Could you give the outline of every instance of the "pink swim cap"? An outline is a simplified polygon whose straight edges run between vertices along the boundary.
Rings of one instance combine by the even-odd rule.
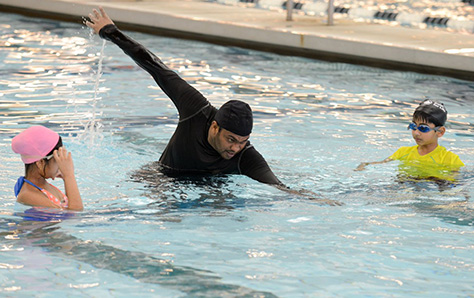
[[[32,126],[13,138],[12,143],[12,150],[16,153],[20,154],[22,161],[26,164],[30,164],[42,159],[46,157],[48,153],[50,153],[57,144],[59,140],[59,134],[43,126]]]

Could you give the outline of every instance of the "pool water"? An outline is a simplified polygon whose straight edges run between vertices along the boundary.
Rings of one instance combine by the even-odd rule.
[[[252,106],[256,117],[251,141],[264,156],[278,177],[291,188],[311,190],[323,197],[341,202],[343,206],[331,206],[283,192],[273,187],[236,175],[190,179],[171,179],[158,174],[154,166],[176,126],[177,112],[170,100],[160,91],[150,77],[110,42],[102,49],[102,41],[79,24],[65,23],[10,14],[0,14],[0,115],[2,119],[0,149],[0,210],[1,214],[0,293],[9,296],[42,296],[147,297],[309,297],[318,296],[341,297],[425,297],[470,296],[474,291],[474,215],[473,211],[474,83],[451,78],[333,63],[129,32],[131,36],[143,43],[218,106],[230,99],[244,100]],[[78,182],[85,205],[85,212],[72,214],[50,210],[36,210],[14,203],[13,186],[18,176],[23,175],[23,164],[10,148],[11,139],[21,130],[35,124],[43,124],[59,132],[73,154]],[[361,172],[353,171],[360,162],[386,159],[399,147],[415,144],[406,128],[413,110],[424,97],[441,100],[449,112],[446,134],[440,143],[459,155],[466,165],[460,172],[455,186],[441,190],[433,181],[402,182],[397,178],[398,162],[372,166]],[[62,188],[61,180],[52,183]]]

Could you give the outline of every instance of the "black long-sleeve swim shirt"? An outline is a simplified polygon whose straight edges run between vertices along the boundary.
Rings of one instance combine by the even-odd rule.
[[[167,67],[161,60],[142,45],[124,34],[114,25],[107,25],[100,30],[99,36],[116,44],[142,68],[150,74],[163,91],[174,103],[179,113],[179,121],[176,129],[167,146],[161,156],[159,161],[165,174],[172,176],[203,174],[244,174],[258,181],[269,184],[281,184],[269,167],[262,155],[248,142],[242,150],[232,158],[228,160],[223,158],[208,142],[208,132],[217,110],[202,94],[184,80],[175,72]]]

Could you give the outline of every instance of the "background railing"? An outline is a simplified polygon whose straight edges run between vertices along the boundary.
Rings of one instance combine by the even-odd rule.
[[[444,28],[450,30],[461,31],[467,33],[474,33],[474,0],[385,0],[360,2],[351,0],[206,0],[229,5],[244,5],[257,8],[275,10],[286,10],[286,21],[293,21],[295,14],[302,14],[320,17],[327,18],[327,25],[334,25],[336,19],[346,18],[361,21],[381,23],[388,23],[395,25],[423,28]]]

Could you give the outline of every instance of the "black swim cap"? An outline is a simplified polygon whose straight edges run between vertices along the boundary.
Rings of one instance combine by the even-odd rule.
[[[427,115],[427,120],[438,126],[444,126],[447,119],[447,111],[443,103],[438,102],[427,99],[422,102],[419,105],[415,110],[414,115],[419,114],[423,114]]]
[[[221,107],[217,112],[214,119],[220,127],[240,136],[247,136],[251,134],[253,125],[253,120],[252,111],[250,107],[247,103],[237,100],[231,100],[222,105]]]

